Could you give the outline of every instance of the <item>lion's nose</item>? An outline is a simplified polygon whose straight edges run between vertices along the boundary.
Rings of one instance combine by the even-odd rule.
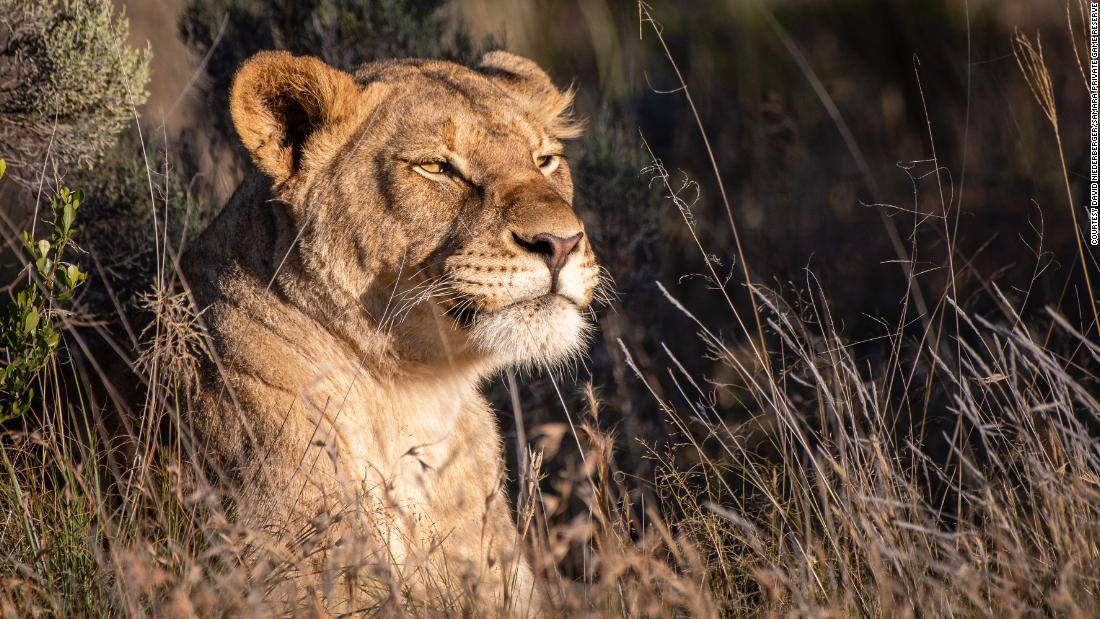
[[[558,274],[568,258],[577,249],[584,232],[579,232],[569,237],[562,237],[547,233],[540,233],[526,238],[513,232],[513,236],[517,244],[524,249],[539,256],[547,265],[551,273],[552,283],[552,289],[556,289],[557,279]]]

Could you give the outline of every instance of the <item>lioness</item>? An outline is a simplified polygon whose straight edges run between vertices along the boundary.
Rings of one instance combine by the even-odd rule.
[[[396,60],[366,64],[351,75],[314,58],[266,51],[246,61],[236,75],[231,95],[232,122],[256,166],[188,254],[184,273],[205,319],[213,351],[188,423],[208,462],[242,486],[241,515],[263,524],[307,519],[334,508],[383,513],[378,525],[353,531],[379,541],[403,579],[463,588],[485,613],[523,613],[538,606],[531,572],[519,552],[516,528],[502,489],[502,445],[493,413],[479,391],[479,383],[505,366],[554,366],[582,352],[598,269],[584,226],[572,210],[572,182],[561,142],[580,133],[567,113],[571,100],[530,60],[505,52],[489,52],[475,68],[433,60]]]

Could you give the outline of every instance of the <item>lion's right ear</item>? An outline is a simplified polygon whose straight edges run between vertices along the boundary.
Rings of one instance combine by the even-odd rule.
[[[547,73],[532,60],[503,50],[486,53],[479,62],[477,70],[494,82],[512,97],[526,106],[531,113],[541,121],[554,137],[565,139],[577,137],[581,132],[581,123],[570,114],[573,97],[573,88],[562,91],[555,87]]]
[[[261,52],[247,60],[236,73],[230,97],[230,111],[236,131],[258,167],[276,183],[285,182],[310,163],[311,156],[318,155],[316,146],[323,143],[334,127],[355,114],[360,90],[352,76],[312,57],[297,57],[285,52]]]

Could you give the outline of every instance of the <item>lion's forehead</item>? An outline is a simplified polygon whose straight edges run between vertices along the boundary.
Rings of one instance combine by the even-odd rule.
[[[439,93],[447,92],[454,99],[463,99],[475,102],[499,99],[502,104],[507,97],[506,93],[481,74],[467,67],[445,61],[419,60],[407,60],[376,63],[362,67],[356,75],[356,81],[364,87],[377,82],[386,84],[395,91],[408,90],[423,92],[432,91]]]
[[[476,105],[460,101],[449,101],[445,98],[433,98],[430,94],[422,95],[412,94],[387,102],[395,121],[391,143],[413,147],[438,147],[457,152],[469,157],[502,152],[529,151],[537,147],[543,140],[544,131],[515,104],[492,106],[485,103]]]
[[[518,137],[528,148],[537,146],[546,132],[526,106],[481,75],[467,68],[447,63],[441,63],[433,70],[413,70],[401,64],[377,78],[386,84],[387,93],[379,103],[379,114],[388,118],[397,132],[408,141],[435,139],[476,144],[485,143],[503,145],[515,142]],[[377,117],[367,121],[377,126]]]

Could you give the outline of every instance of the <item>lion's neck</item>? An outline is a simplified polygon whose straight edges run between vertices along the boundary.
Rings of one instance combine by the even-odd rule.
[[[200,307],[214,306],[212,320],[228,313],[252,316],[274,335],[292,358],[297,356],[303,370],[342,362],[359,368],[380,385],[395,384],[425,377],[460,376],[473,388],[493,367],[464,347],[448,318],[428,302],[409,307],[398,289],[380,278],[360,277],[357,290],[348,281],[316,271],[341,271],[329,265],[321,269],[300,254],[302,238],[290,232],[295,229],[282,205],[272,199],[267,182],[257,175],[247,178],[218,217],[200,237],[191,253],[197,260],[187,262],[188,278]],[[222,342],[248,342],[238,337],[217,337]],[[214,323],[214,330],[227,328]]]
[[[262,176],[252,175],[245,179],[226,206],[188,254],[187,276],[200,308],[223,302],[249,303],[257,312],[286,314],[287,320],[308,331],[286,334],[296,339],[317,339],[323,332],[345,356],[371,369],[378,380],[397,379],[467,371],[476,365],[475,374],[489,372],[489,368],[468,351],[443,314],[428,303],[410,305],[408,296],[392,284],[393,278],[371,276],[374,267],[338,263],[352,252],[329,252],[324,255],[309,250],[310,236],[292,233],[298,227],[280,201],[273,199],[270,185]]]

